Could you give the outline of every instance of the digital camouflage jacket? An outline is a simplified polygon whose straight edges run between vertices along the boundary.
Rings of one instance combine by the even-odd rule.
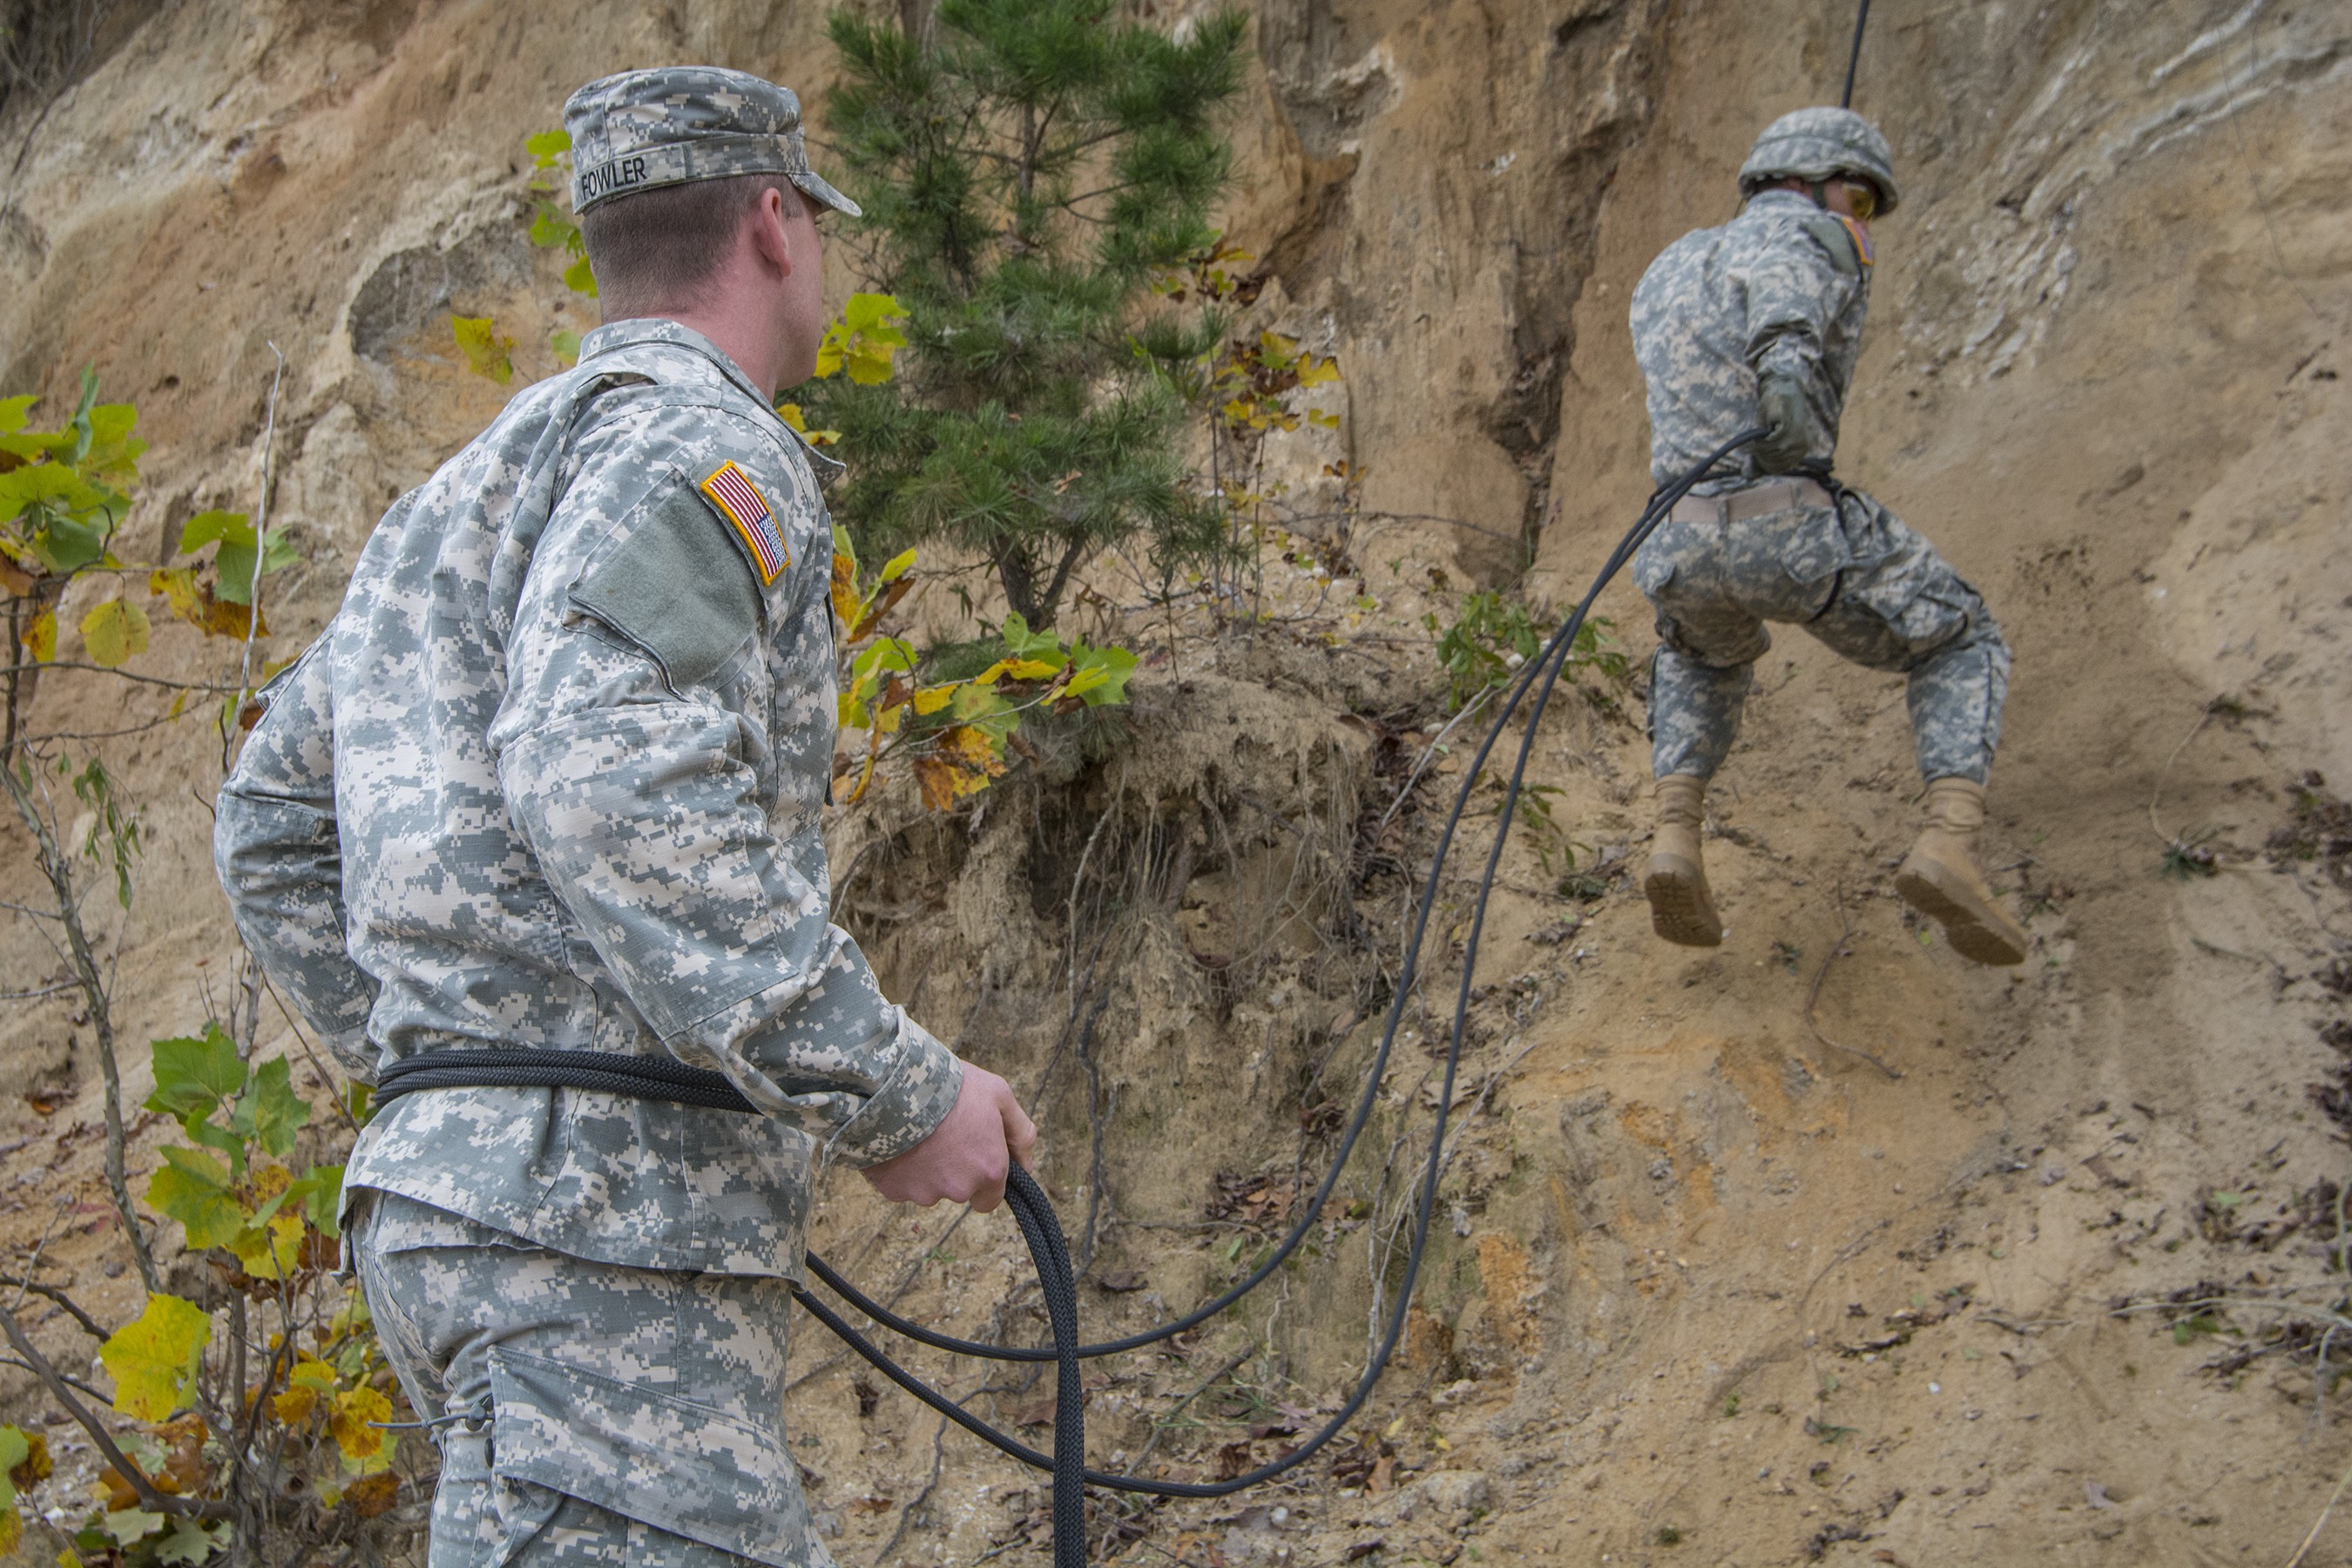
[[[828,522],[808,453],[741,371],[700,334],[669,321],[637,319],[591,333],[577,367],[520,393],[489,428],[386,513],[362,552],[338,615],[296,664],[280,675],[219,801],[215,858],[239,929],[278,988],[360,1079],[416,1051],[519,1046],[656,1055],[723,1072],[765,1115],[752,1117],[579,1089],[480,1089],[425,1091],[395,1100],[361,1135],[345,1182],[400,1194],[575,1257],[629,1266],[797,1278],[817,1148],[860,1166],[898,1154],[929,1134],[954,1102],[961,1072],[952,1054],[884,998],[856,942],[831,923],[821,823],[836,721]]]
[[[1824,465],[1830,461],[1864,323],[1872,263],[1863,233],[1792,190],[1759,191],[1729,224],[1685,235],[1658,256],[1634,289],[1630,314],[1635,351],[1646,384],[1654,483],[1664,487],[1727,440],[1758,424],[1758,382],[1767,369],[1782,369],[1795,375],[1829,444],[1807,457]],[[1696,492],[1710,493],[1759,478],[1748,448],[1725,460],[1739,476],[1701,483]]]

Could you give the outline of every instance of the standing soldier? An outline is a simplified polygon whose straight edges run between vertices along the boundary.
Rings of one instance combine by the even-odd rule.
[[[682,67],[618,75],[584,86],[566,105],[583,231],[607,317],[572,370],[534,385],[376,527],[329,628],[265,693],[267,708],[219,801],[215,858],[242,933],[277,985],[365,1081],[432,1052],[448,1086],[393,1100],[362,1133],[346,1173],[346,1228],[387,1355],[443,1450],[428,1561],[433,1568],[520,1563],[826,1565],[782,1429],[789,1280],[799,1278],[815,1171],[825,1159],[855,1165],[889,1199],[993,1204],[1035,1134],[1002,1079],[959,1060],[883,995],[856,942],[831,923],[821,826],[835,725],[829,525],[810,453],[773,412],[774,392],[811,374],[824,330],[818,213],[859,210],[808,167],[794,94],[741,72]],[[651,1072],[715,1071],[762,1114],[750,1117],[497,1068],[584,1053]]]
[[[1701,847],[1705,788],[1736,739],[1756,659],[1770,647],[1765,621],[1797,623],[1849,660],[1906,674],[1927,823],[1895,879],[1902,897],[1943,925],[1955,950],[1982,964],[2019,964],[2026,954],[2026,932],[2000,906],[1972,861],[2008,683],[2010,651],[1984,603],[1923,538],[1881,504],[1830,477],[1839,423],[1859,347],[1874,258],[1869,224],[1900,200],[1886,140],[1872,123],[1846,109],[1808,108],[1783,116],[1764,131],[1738,175],[1746,206],[1728,225],[1685,235],[1654,260],[1633,295],[1632,331],[1647,389],[1654,481],[1663,487],[1747,428],[1770,431],[1711,473],[1677,504],[1635,557],[1635,580],[1654,606],[1660,637],[1649,695],[1658,823],[1644,884],[1657,934],[1680,945],[1717,946],[1723,929],[1705,880]]]

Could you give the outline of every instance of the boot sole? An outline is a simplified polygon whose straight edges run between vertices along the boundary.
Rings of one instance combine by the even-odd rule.
[[[1955,887],[1941,868],[1930,862],[1913,860],[1906,862],[1895,880],[1897,892],[1907,903],[1942,926],[1953,949],[1973,963],[1997,967],[2020,965],[2027,955],[2027,938],[2021,929],[2013,927],[1999,910],[1986,908],[1964,887]]]
[[[1722,924],[1700,877],[1675,858],[1653,856],[1643,888],[1652,909],[1654,931],[1663,939],[1678,945],[1703,948],[1719,947],[1722,941]]]

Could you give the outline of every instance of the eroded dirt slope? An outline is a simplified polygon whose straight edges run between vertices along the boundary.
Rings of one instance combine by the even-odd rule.
[[[1363,1432],[1295,1489],[1102,1527],[1131,1562],[1244,1563],[2284,1563],[2352,1457],[2315,1358],[2341,1345],[2265,1341],[2274,1313],[2111,1315],[2172,1292],[2326,1302],[2346,1163],[2347,909],[2343,636],[2351,615],[2343,331],[2352,295],[2352,25],[2321,5],[1879,5],[1858,101],[1888,129],[1904,172],[1840,467],[1931,534],[1988,595],[2018,654],[1988,853],[2037,940],[2023,971],[1969,969],[1888,896],[1914,788],[1899,687],[1781,634],[1717,796],[1710,857],[1732,931],[1717,954],[1661,947],[1619,870],[1643,853],[1646,767],[1635,693],[1594,674],[1538,739],[1535,773],[1559,835],[1529,834],[1505,859],[1421,1315]],[[1813,5],[1360,3],[1261,5],[1231,227],[1273,270],[1256,314],[1341,359],[1347,427],[1276,454],[1307,496],[1332,458],[1361,471],[1353,517],[1300,521],[1380,608],[1339,617],[1315,580],[1279,569],[1276,630],[1211,644],[1195,626],[1138,680],[1137,734],[1105,759],[1050,750],[1039,774],[951,825],[887,803],[837,833],[843,912],[921,1016],[1044,1099],[1049,1176],[1093,1268],[1089,1323],[1142,1325],[1234,1275],[1320,1168],[1395,971],[1399,919],[1460,752],[1389,811],[1445,719],[1421,613],[1529,559],[1531,594],[1571,598],[1649,488],[1626,294],[1662,244],[1733,210],[1732,171],[1765,120],[1835,88],[1851,16]],[[505,394],[458,369],[445,317],[491,311],[530,349],[581,312],[523,236],[523,140],[587,77],[652,59],[709,58],[813,87],[826,71],[816,6],[184,2],[153,16],[43,121],[0,205],[0,391],[66,395],[87,362],[153,442],[131,538],[160,563],[187,515],[256,493],[274,342],[289,364],[274,418],[273,504],[306,555],[273,613],[280,655],[317,629],[378,510],[480,426]],[[1336,1220],[1266,1300],[1171,1356],[1105,1374],[1089,1405],[1098,1455],[1202,1475],[1278,1450],[1352,1373],[1428,1097],[1452,950],[1414,1012]],[[791,1418],[841,1560],[973,1563],[1036,1526],[1037,1488],[849,1366],[813,1331]],[[209,877],[204,742],[171,730],[110,747],[153,833],[122,961],[126,1037],[183,1033],[218,1000],[226,925]],[[61,1250],[102,1312],[134,1309],[94,1176],[95,1069],[67,999],[0,1014],[7,1237],[28,1245],[72,1197]],[[929,1319],[1030,1332],[1008,1224],[884,1213],[836,1181],[820,1244]],[[45,727],[93,734],[169,704],[61,672],[40,699]],[[919,1363],[1044,1441],[1036,1391],[923,1357]],[[23,921],[0,933],[0,971],[36,983],[55,964]],[[140,668],[190,677],[218,659],[180,627]],[[1637,665],[1650,638],[1624,585],[1602,602]],[[2352,1521],[2336,1521],[2305,1562],[2352,1562]],[[1452,881],[1436,929],[1456,939],[1470,887]],[[0,898],[31,888],[13,826]],[[2172,839],[2216,862],[2161,874]]]

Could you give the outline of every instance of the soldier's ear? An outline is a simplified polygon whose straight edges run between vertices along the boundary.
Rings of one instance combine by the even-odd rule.
[[[754,249],[763,264],[782,276],[789,276],[795,264],[786,228],[798,215],[792,205],[801,199],[796,193],[788,193],[772,184],[762,189],[750,214],[749,226]]]

